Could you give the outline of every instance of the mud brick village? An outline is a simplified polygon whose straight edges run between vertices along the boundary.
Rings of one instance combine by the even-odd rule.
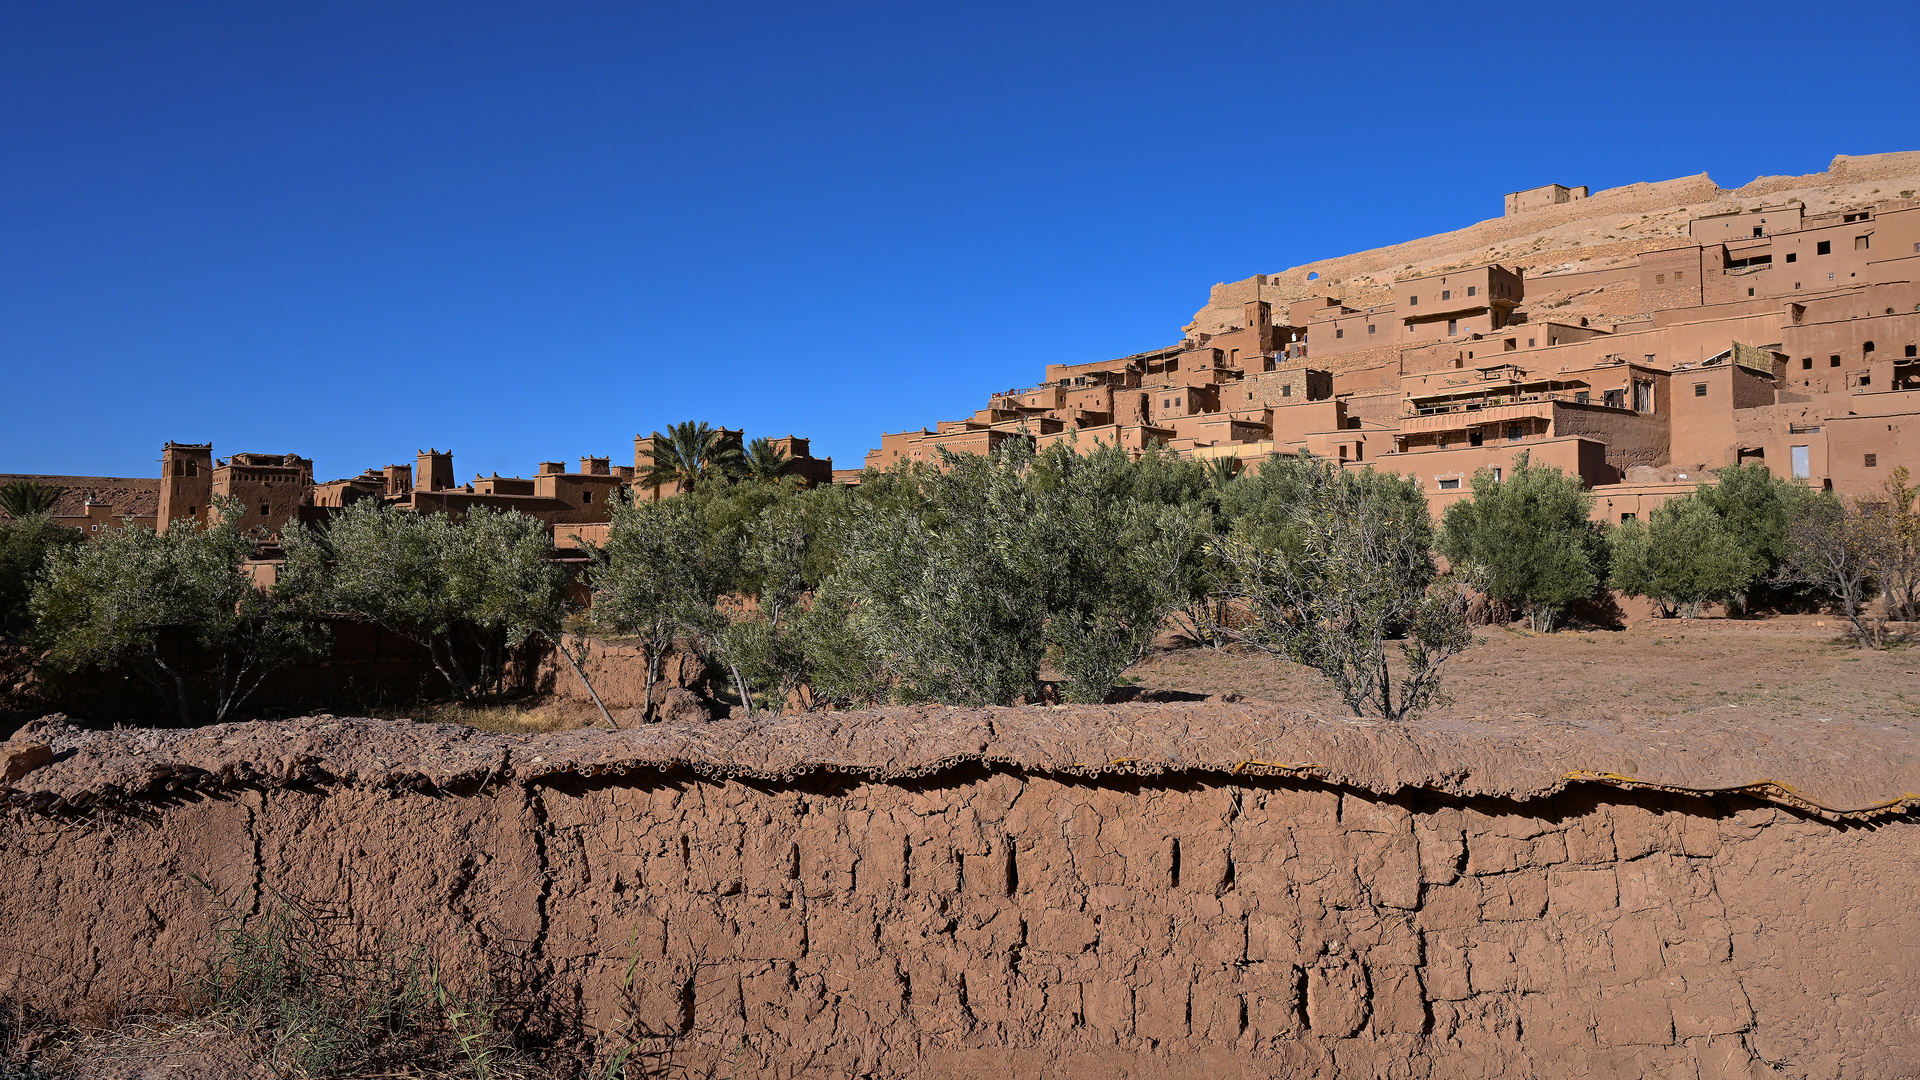
[[[266,448],[167,441],[148,476],[0,475],[1,530],[21,552],[0,653],[0,1076],[1483,1077],[1889,1078],[1920,1075],[1920,688],[1913,651],[1920,554],[1920,151],[1834,158],[1826,171],[1723,188],[1705,174],[1599,190],[1555,183],[1485,198],[1486,219],[1461,230],[1214,285],[1190,323],[1113,360],[1036,365],[1030,387],[982,388],[969,416],[889,418],[862,463],[813,456],[806,414],[774,433],[730,429],[725,408],[617,446],[558,446],[519,476],[481,475],[405,431],[358,476],[317,478],[295,430]]]

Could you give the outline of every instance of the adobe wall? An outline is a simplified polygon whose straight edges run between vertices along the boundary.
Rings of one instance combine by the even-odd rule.
[[[710,727],[517,739],[428,726],[335,721],[217,727],[193,734],[38,729],[62,759],[24,776],[0,825],[0,856],[14,869],[0,911],[17,944],[0,967],[0,992],[68,1012],[166,990],[203,941],[207,906],[193,873],[250,902],[272,889],[338,915],[342,943],[477,943],[538,1028],[607,1046],[632,1031],[673,1064],[750,1076],[1249,1076],[1888,1076],[1920,1068],[1910,973],[1920,960],[1920,919],[1904,900],[1920,880],[1920,837],[1904,802],[1821,818],[1740,794],[1694,795],[1555,781],[1549,754],[1512,733],[1353,727],[1196,708],[925,710],[803,719],[778,732]],[[1324,763],[1277,776],[1153,761],[1086,767],[1083,743],[1203,746],[1237,757],[1247,728],[1285,763],[1304,750]],[[1647,775],[1707,780],[1698,761],[1665,762],[1643,734],[1614,744],[1575,737],[1563,749]],[[1885,765],[1857,766],[1831,784],[1889,783]],[[1830,763],[1861,749],[1835,724],[1823,749]],[[1717,759],[1745,769],[1752,742]],[[1632,744],[1646,764],[1615,761]],[[1393,746],[1423,748],[1396,765]]]

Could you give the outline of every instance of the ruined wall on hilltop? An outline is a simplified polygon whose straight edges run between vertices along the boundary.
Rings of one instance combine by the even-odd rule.
[[[1739,795],[1702,797],[1581,785],[1538,798],[1464,797],[1416,787],[1385,795],[1348,785],[1205,770],[1078,776],[961,760],[928,775],[876,779],[815,768],[798,775],[727,778],[680,767],[569,763],[529,779],[554,743],[497,741],[523,765],[472,755],[435,785],[401,771],[299,779],[315,757],[299,748],[198,779],[157,759],[139,805],[17,800],[0,827],[0,857],[12,870],[0,907],[13,944],[0,973],[0,992],[69,1013],[167,989],[203,948],[208,911],[197,873],[248,907],[274,892],[339,916],[342,940],[368,950],[394,941],[478,945],[539,1028],[608,1045],[646,1032],[645,1046],[689,1068],[714,1063],[736,1075],[1021,1076],[1392,1076],[1883,1076],[1920,1068],[1909,975],[1920,962],[1920,919],[1904,900],[1920,882],[1920,834],[1903,814],[1865,825],[1813,819]],[[385,767],[391,750],[369,742],[365,754]]]
[[[1337,296],[1355,308],[1392,303],[1391,285],[1395,280],[1495,261],[1525,271],[1530,280],[1546,274],[1630,269],[1641,252],[1691,245],[1687,229],[1693,217],[1800,199],[1810,214],[1891,199],[1908,189],[1920,188],[1920,152],[1910,151],[1858,156],[1836,155],[1826,171],[1804,175],[1759,177],[1738,189],[1722,189],[1706,174],[1605,189],[1583,199],[1481,221],[1465,228],[1214,285],[1205,306],[1195,313],[1189,332],[1218,333],[1244,322],[1243,305],[1249,300],[1266,300],[1278,310],[1288,303],[1316,295]],[[1651,309],[1629,280],[1604,289],[1604,295],[1581,296],[1567,314],[1612,321]],[[1528,280],[1528,299],[1538,302],[1533,281]]]

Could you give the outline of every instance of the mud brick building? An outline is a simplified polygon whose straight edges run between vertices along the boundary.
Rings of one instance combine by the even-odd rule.
[[[1728,465],[1760,462],[1780,476],[1850,496],[1873,496],[1893,467],[1920,465],[1920,152],[1837,159],[1826,174],[1762,179],[1731,193],[1700,177],[1598,192],[1554,185],[1506,195],[1504,216],[1459,232],[1221,286],[1177,344],[1104,362],[1047,365],[1043,383],[993,394],[972,416],[882,436],[865,464],[882,469],[901,461],[938,462],[940,450],[983,452],[1010,438],[1120,445],[1137,454],[1151,443],[1184,456],[1234,459],[1246,467],[1297,450],[1415,477],[1437,512],[1466,493],[1478,468],[1509,469],[1519,453],[1578,475],[1600,496],[1595,513],[1615,521],[1639,515]]]

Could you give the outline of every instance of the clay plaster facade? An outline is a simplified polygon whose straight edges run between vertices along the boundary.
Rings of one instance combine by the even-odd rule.
[[[982,451],[999,441],[959,431],[1030,435],[1039,441],[1117,442],[1138,454],[1149,442],[1198,458],[1234,457],[1250,468],[1271,453],[1308,452],[1417,477],[1438,512],[1480,467],[1507,468],[1520,451],[1582,477],[1600,495],[1595,517],[1637,516],[1694,485],[1673,480],[1682,471],[1700,480],[1723,466],[1760,462],[1780,476],[1851,495],[1871,495],[1895,465],[1920,473],[1920,308],[1920,201],[1904,195],[1812,213],[1797,200],[1692,218],[1679,241],[1600,267],[1530,277],[1499,262],[1412,272],[1355,304],[1334,293],[1275,303],[1260,276],[1237,321],[1209,334],[1193,328],[1175,345],[1110,361],[1047,365],[1044,384],[996,394],[974,418],[884,435],[866,465],[937,461],[936,447]],[[1641,311],[1612,322],[1556,312],[1572,298],[1605,288],[1637,289]],[[1550,186],[1507,195],[1508,217],[1585,199],[1587,189]]]

